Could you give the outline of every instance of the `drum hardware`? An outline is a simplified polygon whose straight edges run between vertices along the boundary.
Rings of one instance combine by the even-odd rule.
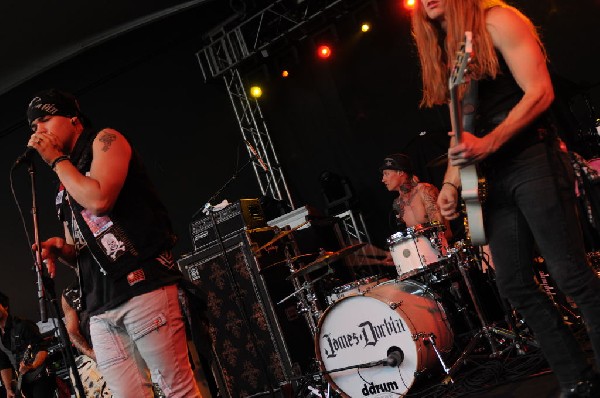
[[[465,362],[467,357],[473,352],[480,340],[485,339],[490,347],[491,351],[490,358],[495,358],[500,356],[505,353],[513,347],[516,347],[521,354],[522,352],[522,345],[527,344],[538,347],[537,343],[531,339],[526,338],[518,334],[514,320],[511,315],[506,316],[507,321],[514,332],[499,327],[493,323],[489,323],[485,315],[482,310],[479,298],[475,292],[471,278],[467,271],[475,259],[470,251],[465,247],[454,254],[457,259],[457,266],[462,279],[465,284],[479,322],[481,326],[471,338],[469,342],[456,361],[449,369],[444,367],[448,381],[453,382],[452,377]],[[500,341],[496,340],[496,336],[513,340],[509,346],[502,350],[498,348]]]
[[[299,276],[305,275],[313,271],[320,269],[349,255],[366,245],[366,243],[359,243],[344,248],[336,252],[328,252],[322,251],[322,252],[317,259],[300,269],[295,271],[289,276],[286,278],[289,280],[295,278]]]
[[[447,366],[440,352],[437,347],[436,343],[435,342],[436,337],[435,334],[431,333],[427,335],[422,335],[421,337],[423,340],[425,344],[426,342],[425,338],[431,345],[438,359],[438,361],[442,367],[444,371],[448,374],[449,370],[450,370]]]
[[[302,284],[300,283],[299,278],[292,278],[292,283],[295,290],[289,295],[285,297],[276,304],[280,305],[292,297],[298,297],[297,308],[298,313],[303,315],[308,325],[311,335],[314,336],[317,330],[317,322],[322,314],[322,312],[318,304],[317,296],[313,288],[314,283],[325,277],[333,272],[330,268],[325,274],[311,281],[306,281]],[[291,257],[287,245],[284,250],[286,257],[286,262],[293,276],[295,272],[293,263],[299,256]]]
[[[301,260],[307,257],[316,256],[319,254],[317,253],[308,253],[306,254],[302,254],[295,256],[291,257],[291,258],[276,262],[265,267],[259,270],[261,274],[270,269],[281,264],[286,264],[293,263],[299,260]]]
[[[253,248],[253,252],[255,255],[259,253],[263,250],[273,245],[274,243],[290,234],[306,225],[311,222],[308,220],[288,230],[282,232],[278,234],[268,242],[266,243],[262,246],[258,248]]]
[[[336,301],[344,297],[355,294],[363,294],[380,283],[388,280],[389,279],[378,275],[373,276],[369,276],[340,286],[333,288],[329,294],[325,298],[328,305],[332,304]]]

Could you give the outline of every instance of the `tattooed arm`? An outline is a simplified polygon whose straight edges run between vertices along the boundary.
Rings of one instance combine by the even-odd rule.
[[[96,137],[93,143],[93,158],[89,176],[82,175],[71,162],[61,162],[56,165],[55,170],[61,182],[72,197],[80,204],[95,215],[102,215],[111,210],[115,203],[126,178],[131,156],[131,147],[125,138],[118,131],[111,129],[104,129]]]
[[[436,187],[430,184],[426,183],[422,183],[420,188],[420,193],[421,199],[427,215],[428,220],[432,222],[436,221],[443,224],[443,218],[441,214],[440,210],[436,202],[439,192]]]
[[[95,360],[96,360],[94,351],[81,332],[80,319],[75,309],[70,306],[65,298],[61,297],[62,308],[65,316],[65,325],[71,342],[81,353]]]
[[[434,185],[426,183],[421,184],[422,187],[420,191],[422,201],[425,208],[428,219],[432,222],[438,222],[446,227],[445,236],[447,240],[451,239],[452,235],[450,228],[449,223],[442,215],[439,207],[437,203],[437,200],[439,193],[438,189]]]

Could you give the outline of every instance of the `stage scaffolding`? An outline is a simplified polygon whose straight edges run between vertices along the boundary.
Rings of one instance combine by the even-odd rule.
[[[264,160],[264,165],[256,158],[252,165],[262,194],[284,202],[292,209],[296,207],[289,191],[286,180],[257,100],[248,96],[245,84],[239,70],[242,62],[260,53],[267,55],[269,46],[295,32],[305,36],[317,25],[331,16],[339,15],[366,1],[320,0],[279,0],[234,26],[232,21],[227,21],[207,35],[209,43],[195,54],[197,58],[205,81],[219,77],[223,78],[250,157],[258,158]]]

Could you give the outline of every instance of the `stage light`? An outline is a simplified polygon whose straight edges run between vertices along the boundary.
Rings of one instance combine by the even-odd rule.
[[[323,59],[326,59],[330,57],[331,55],[331,48],[328,46],[326,45],[322,45],[318,47],[317,52],[318,56]]]
[[[363,23],[361,26],[361,31],[364,32],[368,32],[370,29],[371,28],[369,23]]]
[[[404,8],[408,10],[412,10],[414,9],[416,0],[403,0]]]
[[[289,75],[289,71],[287,70],[283,70],[281,74],[283,76],[281,77],[287,78]]]
[[[260,86],[252,86],[250,89],[250,93],[253,98],[260,98],[262,95],[262,90]]]

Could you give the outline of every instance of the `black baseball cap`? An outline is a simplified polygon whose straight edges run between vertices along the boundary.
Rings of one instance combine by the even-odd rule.
[[[390,170],[404,171],[412,175],[413,171],[412,163],[410,159],[406,154],[396,153],[386,156],[382,164],[379,168],[380,172],[387,169]]]

